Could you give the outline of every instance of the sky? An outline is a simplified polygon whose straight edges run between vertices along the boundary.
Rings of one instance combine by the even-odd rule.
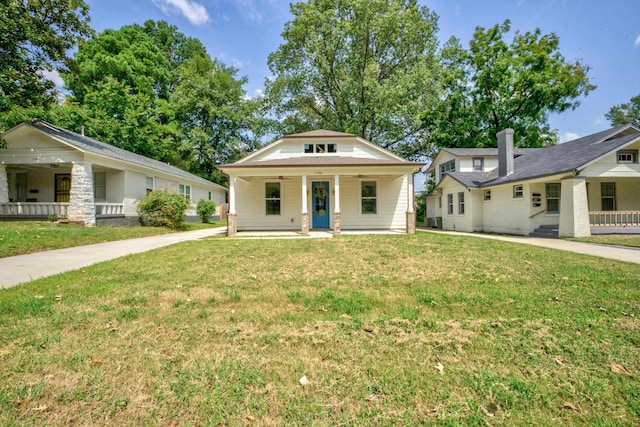
[[[474,0],[418,0],[438,15],[439,37],[441,44],[455,35],[466,48],[476,26],[491,27],[510,18],[512,31],[518,30],[522,33],[540,28],[543,34],[555,33],[560,39],[559,50],[566,60],[573,62],[577,60],[590,67],[588,76],[597,89],[581,99],[577,109],[550,116],[549,121],[552,128],[557,129],[561,142],[591,134],[611,127],[605,116],[612,106],[627,102],[634,96],[640,95],[640,13],[640,0]],[[285,23],[293,19],[287,0],[85,0],[90,8],[91,26],[99,32],[149,20],[164,20],[177,27],[183,34],[200,39],[210,56],[238,69],[238,76],[247,76],[249,81],[244,87],[249,97],[259,96],[263,93],[265,79],[271,75],[267,65],[268,55],[276,50],[284,41],[281,36]]]

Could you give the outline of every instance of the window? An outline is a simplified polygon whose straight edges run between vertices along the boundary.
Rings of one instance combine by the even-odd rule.
[[[448,204],[447,213],[450,215],[454,214],[453,213],[453,194],[447,194],[447,206]]]
[[[638,163],[638,150],[621,150],[617,152],[617,162],[620,163]]]
[[[472,159],[473,167],[473,171],[483,171],[484,165],[484,159],[482,158],[474,158]]]
[[[442,176],[446,173],[455,171],[455,160],[452,160],[447,162],[440,165],[440,179],[442,179]]]
[[[333,143],[326,144],[322,143],[315,144],[304,144],[304,154],[311,154],[316,153],[314,154],[337,153],[337,144]]]
[[[95,172],[93,177],[94,183],[94,200],[99,200],[106,201],[106,172]]]
[[[491,191],[490,189],[486,189],[485,191],[484,189],[484,201],[490,201],[491,199]]]
[[[464,192],[459,192],[458,195],[458,212],[460,215],[464,215],[465,211],[465,205],[464,196],[465,196]]]
[[[210,190],[208,193],[208,200],[211,201],[212,199],[212,193]]]
[[[192,199],[191,198],[191,186],[189,185],[180,184],[179,187],[179,193],[188,200]]]
[[[523,198],[523,185],[514,185],[513,188],[513,198]]]
[[[152,177],[146,177],[146,192],[147,194],[151,192],[155,189],[155,179]]]
[[[561,188],[559,183],[551,183],[546,185],[546,195],[547,213],[556,214],[560,213],[560,188]]]
[[[377,183],[374,181],[361,181],[361,210],[362,214],[377,214]]]
[[[265,211],[267,216],[274,215],[281,215],[281,182],[266,182],[265,185]]]
[[[438,201],[438,205],[440,206],[438,206],[441,210],[442,206],[442,196],[439,196]]]
[[[615,183],[607,182],[601,182],[601,211],[616,211],[615,194]]]

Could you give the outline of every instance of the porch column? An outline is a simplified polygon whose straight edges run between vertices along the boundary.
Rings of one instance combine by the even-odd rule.
[[[236,178],[230,175],[229,180],[229,211],[227,215],[227,236],[235,236],[237,233],[237,221],[235,188]]]
[[[591,235],[588,214],[588,209],[586,185],[586,177],[576,176],[574,177],[566,178],[561,181],[560,206],[559,237],[587,237]]]
[[[94,196],[93,179],[92,164],[89,162],[72,162],[70,198],[67,214],[70,221],[81,223],[86,226],[95,226],[97,222],[95,218],[96,214]]]
[[[9,203],[8,188],[8,182],[6,170],[6,165],[0,164],[0,203]]]
[[[407,200],[406,225],[406,232],[409,234],[416,234],[416,215],[414,207],[414,192],[413,173],[406,175],[407,183]]]
[[[301,211],[301,233],[306,236],[309,232],[309,217],[308,210],[307,205],[308,207],[307,190],[307,176],[303,175],[301,178],[301,198],[302,202]]]
[[[336,174],[334,177],[334,213],[333,224],[334,234],[341,234],[341,222],[340,199],[340,186],[339,175]]]

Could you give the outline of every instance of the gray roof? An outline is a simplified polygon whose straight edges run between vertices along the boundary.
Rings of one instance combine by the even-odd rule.
[[[163,162],[159,161],[134,153],[119,148],[76,133],[41,120],[38,120],[27,124],[55,138],[62,140],[66,143],[82,151],[115,159],[178,176],[210,186],[216,186],[226,191],[226,187],[222,186]]]
[[[442,150],[447,152],[458,157],[468,157],[472,156],[476,157],[487,156],[498,156],[498,148],[442,148]],[[541,149],[539,148],[514,148],[514,155],[519,156],[531,152],[536,151]]]
[[[259,161],[251,161],[240,163],[228,164],[220,166],[222,169],[231,168],[277,167],[334,166],[408,166],[423,167],[424,163],[413,162],[401,160],[385,159],[376,159],[352,157],[332,156],[324,155],[320,156],[299,157],[278,159]]]
[[[449,172],[449,176],[469,188],[476,187],[485,187],[522,181],[570,172],[579,171],[593,161],[634,141],[640,139],[640,130],[630,125],[622,125],[587,136],[546,148],[528,152],[514,159],[514,173],[504,177],[499,177],[498,167],[489,172],[476,172],[472,173],[456,172]]]
[[[283,139],[290,138],[324,138],[347,137],[357,137],[357,135],[340,132],[322,129],[314,130],[306,132],[299,133],[286,135],[282,137]]]

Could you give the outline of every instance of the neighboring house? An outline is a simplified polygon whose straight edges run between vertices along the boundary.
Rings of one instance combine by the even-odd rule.
[[[196,216],[195,205],[200,199],[213,200],[218,206],[225,202],[226,188],[169,165],[78,134],[42,121],[18,124],[3,134],[6,145],[6,149],[0,149],[0,219],[46,218],[51,215],[86,225],[127,223],[138,224],[136,200],[150,191],[159,189],[182,194],[192,202],[187,216]]]
[[[235,163],[217,167],[229,178],[229,200],[228,235],[234,235],[237,231],[252,230],[297,230],[304,234],[315,229],[331,229],[336,234],[344,230],[372,230],[376,229],[415,232],[414,176],[425,164],[407,161],[356,135],[324,130],[317,130],[285,136]]]
[[[638,156],[640,148],[640,129],[631,125],[623,125],[548,148],[521,150],[513,148],[513,130],[507,129],[498,134],[498,149],[442,149],[425,173],[435,176],[436,185],[427,197],[427,223],[449,230],[526,235],[537,235],[586,237],[592,234],[623,233],[640,233],[640,167]]]

